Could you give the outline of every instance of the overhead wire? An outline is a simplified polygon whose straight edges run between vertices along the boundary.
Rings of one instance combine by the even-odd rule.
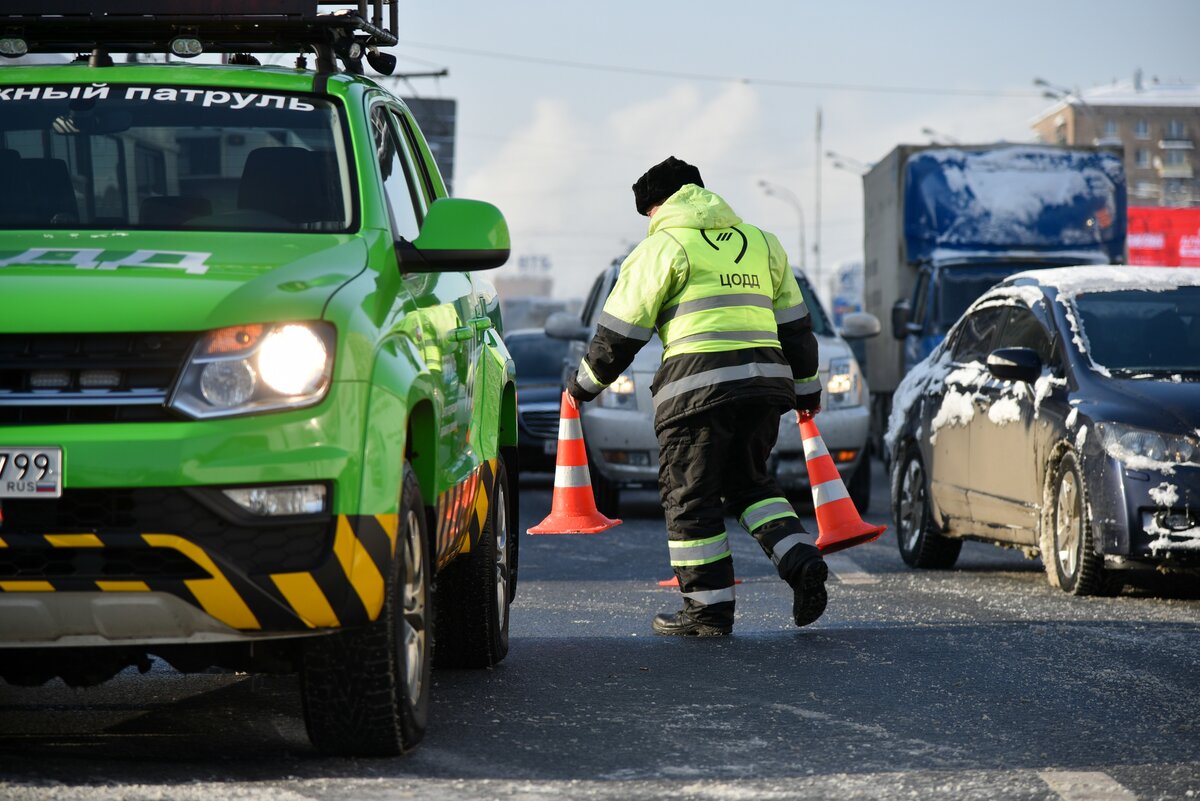
[[[814,90],[829,90],[878,93],[989,97],[1040,98],[1039,92],[981,89],[961,89],[937,87],[892,86],[877,84],[857,84],[830,82],[800,81],[760,77],[708,74],[573,60],[414,41],[400,41],[400,45],[437,51],[534,64],[604,72],[725,83],[730,82],[773,87]]]

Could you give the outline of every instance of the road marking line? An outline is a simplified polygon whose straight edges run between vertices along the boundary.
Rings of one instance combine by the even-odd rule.
[[[825,559],[828,566],[841,583],[852,585],[866,585],[879,583],[879,579],[863,570],[861,566],[845,555],[838,554],[830,556]]]
[[[1064,801],[1137,801],[1137,796],[1103,772],[1083,772],[1050,770],[1038,772],[1039,777]]]

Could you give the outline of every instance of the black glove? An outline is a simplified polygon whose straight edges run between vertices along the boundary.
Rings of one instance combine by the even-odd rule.
[[[797,411],[806,411],[814,414],[820,410],[821,406],[821,391],[802,395],[797,395],[796,400],[796,407]]]
[[[580,403],[585,403],[595,399],[598,393],[594,394],[587,391],[578,383],[576,375],[573,373],[567,378],[566,391]]]

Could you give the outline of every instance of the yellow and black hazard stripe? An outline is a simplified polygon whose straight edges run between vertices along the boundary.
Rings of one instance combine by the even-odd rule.
[[[483,463],[464,481],[439,496],[436,515],[438,523],[437,537],[438,551],[438,567],[442,567],[461,553],[469,552],[479,540],[495,490],[496,459],[491,459]]]
[[[332,546],[321,564],[312,570],[286,573],[249,574],[214,549],[203,548],[180,533],[118,533],[8,534],[0,539],[0,549],[19,549],[36,563],[27,571],[0,571],[0,592],[167,592],[189,602],[232,628],[245,631],[281,631],[361,625],[378,618],[384,602],[389,572],[393,570],[399,523],[398,514],[379,515],[338,515],[333,522]],[[437,508],[438,567],[475,546],[483,530],[494,491],[496,460],[485,461],[464,481],[438,496]],[[157,575],[138,566],[146,556],[170,552],[174,560]],[[56,556],[81,557],[86,570],[49,570]],[[106,548],[107,553],[87,553]]]
[[[6,534],[0,541],[0,549],[20,550],[22,558],[33,561],[24,574],[0,573],[0,592],[165,592],[182,598],[228,626],[243,631],[277,631],[357,625],[376,619],[382,609],[387,573],[392,565],[399,517],[392,515],[336,516],[332,548],[320,566],[308,572],[249,575],[214,551],[203,548],[182,535],[163,533]],[[54,570],[55,557],[72,556],[88,560],[85,551],[107,549],[107,559],[90,559],[93,569],[83,571],[86,575],[72,575],[70,570]],[[178,556],[169,566],[170,576],[139,574],[139,564],[145,565],[145,557],[166,551]]]

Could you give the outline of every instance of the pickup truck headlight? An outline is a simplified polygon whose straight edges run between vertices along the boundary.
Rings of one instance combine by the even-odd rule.
[[[1117,423],[1097,423],[1096,427],[1103,448],[1110,456],[1124,463],[1129,461],[1130,457],[1137,457],[1154,462],[1177,464],[1190,462],[1199,450],[1189,438],[1178,435],[1157,432]]]
[[[599,408],[617,409],[631,411],[637,410],[636,386],[632,378],[625,374],[621,374],[615,381],[599,395],[597,400]]]
[[[193,418],[206,419],[302,407],[319,402],[327,393],[331,380],[335,333],[328,323],[286,323],[280,324],[235,326],[210,332],[203,337],[194,349],[170,401],[171,407]]]
[[[831,359],[823,406],[829,410],[849,408],[863,405],[861,372],[855,359],[851,357]]]

